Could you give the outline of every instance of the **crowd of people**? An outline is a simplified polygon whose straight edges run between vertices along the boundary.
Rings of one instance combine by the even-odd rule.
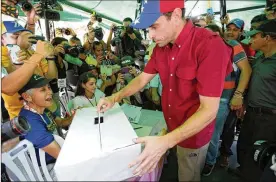
[[[139,79],[146,65],[146,71],[155,74],[155,64],[159,70],[168,68],[155,63],[159,60],[155,47],[158,42],[154,41],[150,44],[142,38],[141,33],[132,27],[133,20],[128,17],[124,19],[122,26],[111,25],[106,43],[98,33],[102,30],[95,26],[97,20],[95,12],[91,15],[91,19],[87,25],[87,32],[83,38],[83,43],[73,29],[68,28],[70,39],[63,38],[64,31],[56,30],[56,36],[50,42],[39,40],[35,33],[35,25],[38,19],[37,13],[42,9],[36,4],[30,12],[25,12],[27,19],[25,28],[16,21],[2,21],[1,50],[2,85],[1,90],[4,103],[9,115],[9,121],[19,116],[25,116],[32,129],[25,135],[8,142],[13,146],[21,140],[27,139],[37,148],[44,150],[46,154],[46,164],[54,164],[61,148],[54,139],[53,134],[63,135],[62,130],[68,130],[76,111],[84,107],[96,107],[102,98],[114,95]],[[204,63],[207,70],[211,66],[217,69],[224,69],[228,73],[221,87],[222,93],[215,122],[209,124],[207,130],[203,129],[199,139],[189,138],[186,143],[182,142],[178,150],[186,148],[201,149],[198,154],[198,162],[189,166],[195,174],[188,180],[198,180],[200,175],[209,176],[212,172],[219,156],[220,167],[229,167],[229,157],[234,154],[231,148],[236,133],[240,133],[237,144],[238,162],[241,166],[234,171],[239,174],[247,181],[260,181],[263,171],[256,166],[252,154],[252,147],[257,140],[264,140],[271,142],[276,141],[276,91],[274,86],[276,79],[276,3],[272,6],[265,9],[265,14],[256,15],[252,20],[250,31],[244,30],[245,23],[241,18],[229,19],[229,15],[220,20],[226,25],[224,33],[220,26],[207,19],[187,19],[186,26],[190,29],[206,29],[207,34],[218,35],[223,41],[223,45],[217,42],[217,46],[228,47],[227,57],[220,58],[228,64],[226,60],[231,60],[231,64],[221,67],[210,62]],[[173,104],[166,99],[162,98],[162,93],[169,94],[170,80],[166,75],[160,73],[148,80],[143,81],[145,86],[136,93],[120,99],[120,104],[127,104],[139,106],[143,108],[162,111]],[[207,83],[203,75],[199,75],[195,72],[184,68],[176,70],[176,73],[170,73],[172,78],[175,74],[182,82],[172,88],[181,89],[183,93],[177,93],[181,99],[188,97],[197,98],[190,90],[184,90],[181,84],[192,85],[189,81],[196,79],[201,82],[196,88],[200,93],[208,92],[203,89],[203,85],[212,85],[216,83]],[[187,179],[188,173],[181,171],[188,167],[179,161],[179,179]],[[198,56],[201,60],[205,54],[209,56],[207,51],[218,47],[206,47],[206,51]],[[19,47],[19,51],[15,52],[15,60],[11,55],[14,47]],[[60,93],[66,93],[68,100],[62,100]],[[168,129],[174,130],[175,126],[169,124]],[[212,73],[205,69],[205,77]],[[181,153],[178,157],[184,160],[185,156]],[[206,39],[204,30],[202,41]],[[169,45],[168,49],[174,49],[173,45]],[[75,93],[70,98],[68,92]],[[9,150],[2,147],[2,152]],[[179,48],[182,44],[176,41]],[[171,118],[165,114],[166,120]],[[187,159],[186,164],[193,159]],[[220,94],[212,93],[215,97]],[[182,37],[181,41],[185,41],[185,37]],[[190,69],[196,69],[192,65]],[[213,79],[220,79],[223,75],[219,77]],[[222,53],[217,52],[219,57]]]

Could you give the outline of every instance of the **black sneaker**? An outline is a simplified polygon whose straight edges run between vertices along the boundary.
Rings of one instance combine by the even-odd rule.
[[[202,174],[204,176],[209,176],[211,174],[213,170],[215,165],[213,165],[205,164],[205,165],[203,169]]]

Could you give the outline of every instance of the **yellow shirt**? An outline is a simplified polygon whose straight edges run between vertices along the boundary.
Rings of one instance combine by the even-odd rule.
[[[18,116],[20,111],[23,106],[23,101],[19,99],[20,97],[21,96],[17,93],[12,96],[9,96],[3,93],[2,92],[2,97],[4,101],[4,104],[6,108],[11,119]],[[1,46],[2,51],[1,60],[2,66],[6,68],[10,66],[11,62],[8,51],[7,47],[3,46]],[[48,65],[47,60],[43,59],[40,63],[38,67],[36,69],[34,73],[44,77],[45,75],[48,71]],[[28,59],[32,55],[34,51],[28,51],[27,53],[28,55]],[[56,109],[56,105],[54,103],[53,106],[49,109],[52,111]]]

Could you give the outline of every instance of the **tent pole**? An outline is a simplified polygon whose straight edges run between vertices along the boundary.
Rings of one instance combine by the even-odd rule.
[[[224,19],[227,13],[226,8],[226,0],[220,0],[220,13],[221,19]],[[223,34],[225,32],[224,23],[222,23],[222,28]]]

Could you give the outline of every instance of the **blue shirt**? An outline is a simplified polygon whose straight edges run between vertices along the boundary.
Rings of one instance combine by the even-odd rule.
[[[46,147],[48,145],[54,141],[54,139],[53,132],[49,131],[47,128],[51,122],[45,112],[41,115],[38,114],[28,110],[22,108],[20,113],[19,114],[20,116],[24,116],[27,120],[29,124],[31,127],[30,131],[24,136],[24,138],[31,142],[34,145],[36,154],[38,161],[38,165],[40,165],[39,153],[38,149]],[[45,154],[46,160],[46,164],[54,163],[57,160],[48,154],[46,152]],[[43,119],[41,117],[42,115]]]

